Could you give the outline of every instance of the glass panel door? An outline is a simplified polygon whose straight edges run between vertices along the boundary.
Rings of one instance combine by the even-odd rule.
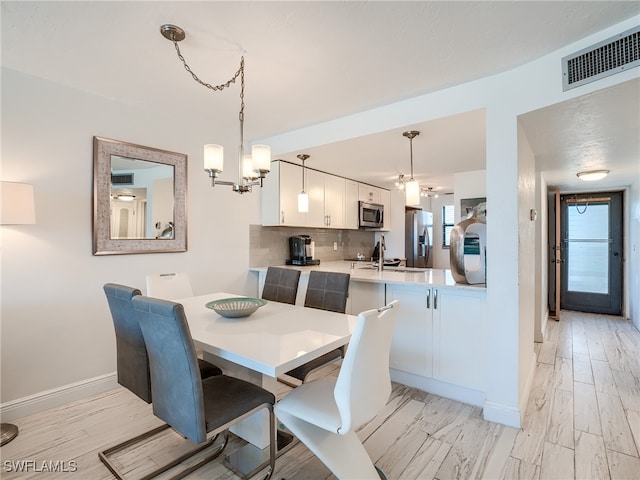
[[[565,309],[596,313],[620,314],[622,303],[622,192],[617,192],[575,195],[562,195],[561,200],[562,205],[561,248],[561,308]]]

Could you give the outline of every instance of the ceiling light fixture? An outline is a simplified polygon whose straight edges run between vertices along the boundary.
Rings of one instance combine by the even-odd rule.
[[[309,158],[309,154],[300,154],[296,157],[302,161],[302,191],[298,195],[298,212],[303,213],[307,213],[309,210],[309,197],[305,190],[305,161]]]
[[[216,180],[223,170],[224,152],[222,145],[212,144],[204,145],[204,169],[209,175],[212,180],[212,186],[218,184],[231,186],[234,191],[240,193],[251,192],[253,186],[258,185],[262,186],[263,179],[270,170],[271,156],[270,146],[264,145],[252,145],[251,155],[244,155],[244,94],[245,80],[244,69],[245,65],[244,56],[241,56],[240,67],[230,80],[223,84],[213,85],[203,82],[190,68],[180,51],[178,43],[186,37],[184,30],[174,25],[166,24],[160,27],[161,34],[167,39],[173,42],[179,59],[196,82],[213,91],[220,91],[227,88],[239,78],[241,87],[239,119],[240,125],[240,139],[238,159],[238,182]]]
[[[602,179],[609,174],[609,170],[603,170],[599,170],[585,171],[577,173],[577,177],[584,181],[594,181]]]
[[[437,192],[432,188],[434,187],[428,187],[425,189],[421,189],[420,193],[420,197],[439,198],[439,196]]]
[[[419,184],[413,177],[413,151],[412,142],[414,137],[421,133],[418,131],[407,131],[403,132],[403,136],[409,138],[410,144],[411,176],[409,180],[405,182],[405,204],[408,206],[419,205],[420,201],[420,189]]]
[[[400,174],[398,175],[398,179],[395,183],[395,186],[400,190],[404,190],[405,187],[404,174]]]

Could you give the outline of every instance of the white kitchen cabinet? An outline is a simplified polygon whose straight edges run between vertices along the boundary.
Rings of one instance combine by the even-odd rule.
[[[345,219],[344,226],[348,229],[359,229],[359,207],[358,203],[359,187],[358,182],[347,179],[345,181],[345,200],[344,204],[345,208]]]
[[[437,297],[434,301],[433,332],[433,377],[438,380],[479,391],[486,391],[485,368],[486,346],[486,293],[453,288],[434,289],[437,293]]]
[[[310,227],[327,228],[343,228],[345,225],[344,215],[345,209],[345,180],[344,178],[322,172],[306,169],[306,179],[307,189],[309,196],[309,211],[307,214],[307,219],[306,226]]]
[[[365,202],[379,204],[381,204],[381,191],[383,190],[377,187],[366,184],[360,183],[359,186],[359,200]]]
[[[329,174],[325,174],[325,199],[324,208],[326,220],[326,226],[330,228],[345,228],[345,186],[346,182],[345,178]]]
[[[309,210],[306,216],[305,226],[322,228],[326,226],[325,221],[325,173],[313,170],[305,169],[305,189],[309,196]]]
[[[269,226],[285,225],[290,226],[305,226],[307,222],[306,215],[297,211],[297,197],[302,189],[302,167],[294,164],[276,161],[271,163],[271,171],[264,180],[261,190],[261,217],[262,225]]]
[[[405,372],[426,377],[432,377],[432,353],[433,306],[432,298],[434,289],[422,286],[391,284],[386,285],[386,303],[399,299],[399,308],[398,315],[392,338],[390,356],[390,367]]]

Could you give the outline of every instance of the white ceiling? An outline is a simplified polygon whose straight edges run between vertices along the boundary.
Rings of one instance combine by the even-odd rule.
[[[246,112],[245,133],[248,138],[265,137],[318,123],[511,69],[640,13],[640,1],[541,2],[161,2],[2,2],[2,66],[158,113],[186,129],[189,121],[211,123],[211,132],[234,137],[237,127],[238,91],[236,86],[225,92],[209,92],[191,80],[178,61],[173,46],[159,34],[159,26],[168,22],[181,26],[188,35],[179,47],[199,77],[213,84],[223,83],[236,71],[241,53],[246,57]],[[548,171],[548,183],[573,189],[576,169],[595,166],[639,176],[640,86],[636,81],[522,117],[541,171]],[[450,191],[453,172],[485,168],[484,114],[471,112],[405,128],[422,131],[414,141],[415,177],[424,185]],[[309,149],[309,166],[391,188],[398,172],[409,174],[409,146],[402,129]],[[584,157],[584,144],[593,152],[604,152],[598,161]],[[295,159],[296,152],[274,152],[277,157]],[[188,121],[179,114],[188,111]]]

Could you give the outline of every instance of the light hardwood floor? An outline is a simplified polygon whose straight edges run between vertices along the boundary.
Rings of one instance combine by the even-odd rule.
[[[369,454],[390,479],[505,479],[640,479],[640,333],[628,322],[616,317],[562,312],[561,322],[549,321],[545,342],[535,345],[539,363],[522,430],[510,428],[482,420],[481,409],[396,384],[388,405],[379,416],[358,432]],[[18,438],[0,449],[2,464],[0,475],[3,479],[38,479],[69,478],[107,480],[114,478],[97,458],[97,452],[123,439],[160,423],[152,414],[150,407],[121,387],[100,395],[17,420],[20,430]],[[147,470],[189,444],[170,430],[146,445],[118,456],[118,461],[132,478],[140,478]],[[302,444],[298,444],[278,459],[273,479],[304,480],[336,478]],[[229,480],[238,478],[217,459],[186,478]],[[14,471],[19,461],[32,461],[27,471]],[[339,366],[332,366],[316,374],[335,375]],[[241,446],[243,442],[236,439],[226,448],[228,453]],[[47,466],[51,470],[77,470],[73,472],[46,472]],[[283,386],[279,396],[286,394],[288,388]]]

